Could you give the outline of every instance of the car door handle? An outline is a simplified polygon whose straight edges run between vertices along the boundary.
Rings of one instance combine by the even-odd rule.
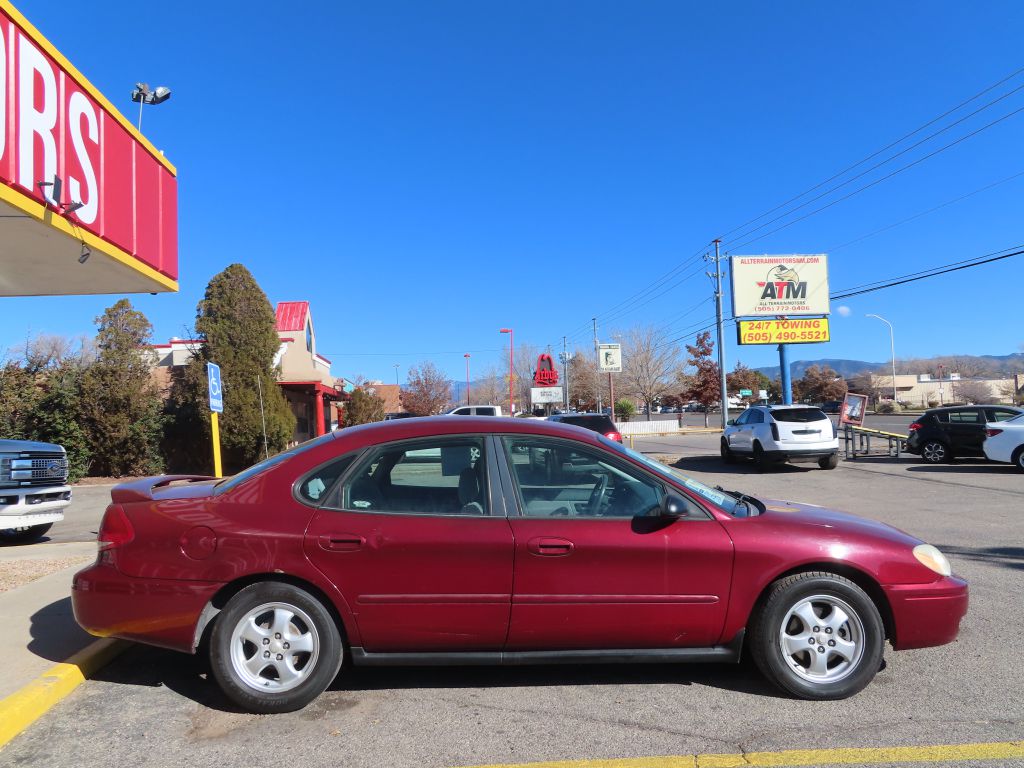
[[[551,537],[537,537],[528,541],[528,551],[535,555],[544,556],[564,556],[570,554],[574,548],[574,543],[566,539]]]
[[[320,548],[329,551],[356,551],[360,549],[365,542],[365,538],[363,537],[350,534],[338,533],[332,533],[319,535],[318,541]]]

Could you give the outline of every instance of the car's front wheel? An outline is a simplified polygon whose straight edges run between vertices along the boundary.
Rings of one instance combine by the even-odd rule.
[[[924,443],[921,450],[921,456],[924,461],[929,463],[936,464],[945,462],[951,460],[951,452],[946,444],[937,440],[931,440]]]
[[[0,529],[0,543],[11,544],[17,544],[33,542],[39,539],[51,529],[53,523],[49,523],[39,525],[4,529]]]
[[[832,573],[822,572],[806,572],[780,579],[772,587],[760,611],[753,619],[750,647],[755,662],[765,677],[782,689],[798,697],[811,700],[833,700],[852,696],[869,684],[881,666],[885,639],[883,624],[878,610],[868,595],[852,581]]]
[[[1013,455],[1012,459],[1014,464],[1019,471],[1024,472],[1024,445],[1017,448]]]
[[[720,442],[720,452],[723,462],[729,464],[735,463],[736,459],[725,438],[723,437]]]
[[[343,658],[343,643],[337,626],[325,606],[308,593],[292,585],[274,582],[261,582],[245,588],[235,595],[216,619],[210,642],[211,669],[222,690],[233,702],[248,711],[261,714],[288,712],[303,708],[327,688],[339,671]]]

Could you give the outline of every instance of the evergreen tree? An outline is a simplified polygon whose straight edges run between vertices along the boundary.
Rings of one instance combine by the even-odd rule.
[[[385,415],[385,405],[382,398],[363,387],[359,387],[352,391],[350,400],[345,404],[343,426],[348,427],[383,420]]]
[[[45,391],[33,409],[30,422],[31,439],[60,445],[65,448],[69,464],[69,481],[73,483],[86,475],[90,469],[91,453],[87,436],[79,417],[81,402],[81,388],[84,375],[83,369],[72,363],[65,362],[50,371],[45,386]]]
[[[31,430],[28,417],[33,413],[40,394],[35,384],[35,376],[16,362],[10,361],[0,367],[0,439],[26,439]]]
[[[224,410],[219,419],[222,457],[225,473],[236,472],[258,461],[263,456],[264,442],[260,403],[261,391],[266,424],[266,439],[271,454],[284,449],[294,433],[295,418],[276,380],[274,358],[280,346],[280,340],[276,332],[274,311],[267,297],[248,270],[242,264],[232,264],[210,280],[203,300],[198,304],[195,331],[202,344],[184,371],[175,372],[168,406],[175,418],[168,436],[176,445],[169,446],[176,464],[186,463],[191,471],[212,466],[210,446],[206,362],[216,362],[221,368]]]
[[[121,299],[96,318],[98,329],[96,341],[98,352],[96,361],[86,369],[82,377],[79,409],[83,428],[92,457],[91,470],[94,474],[116,476],[161,472],[163,463],[159,449],[163,423],[161,400],[151,377],[144,349],[149,345],[152,328],[147,317],[133,309],[129,299]]]

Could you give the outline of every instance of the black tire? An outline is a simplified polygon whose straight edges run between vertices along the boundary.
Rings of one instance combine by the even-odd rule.
[[[723,462],[727,464],[732,464],[736,462],[735,454],[731,451],[724,436],[720,442],[720,451]]]
[[[922,445],[921,452],[921,459],[927,463],[938,464],[948,462],[953,458],[952,453],[948,445],[941,441],[937,440],[928,440]]]
[[[882,665],[885,637],[883,623],[878,610],[868,595],[852,581],[829,572],[806,572],[783,578],[773,584],[766,599],[752,618],[750,650],[756,664],[766,678],[781,689],[799,698],[810,700],[832,700],[850,697],[868,685]],[[805,617],[811,617],[811,627]]]
[[[4,529],[0,530],[0,543],[11,544],[19,544],[33,542],[39,539],[49,531],[53,524],[48,523],[39,525],[24,527]]]
[[[839,460],[838,453],[835,453],[828,456],[819,458],[818,464],[821,469],[828,470],[834,469],[838,466]]]
[[[759,442],[754,442],[753,447],[753,461],[759,471],[764,471],[768,469],[771,463],[768,459],[762,447]]]
[[[259,714],[283,713],[303,708],[324,691],[337,675],[343,660],[344,644],[333,617],[322,603],[308,593],[294,586],[277,582],[259,582],[238,592],[216,618],[210,641],[210,666],[214,676],[226,696],[244,710]],[[311,647],[309,652],[290,648],[292,644]],[[296,676],[290,680],[278,673],[281,669]],[[268,659],[263,667],[257,668],[261,656]]]
[[[1024,472],[1024,445],[1016,449],[1012,457],[1013,462],[1018,471]]]

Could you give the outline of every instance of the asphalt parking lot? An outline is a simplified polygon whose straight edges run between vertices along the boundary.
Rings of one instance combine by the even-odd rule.
[[[1019,741],[1024,738],[1024,674],[1017,631],[1024,587],[1024,476],[1009,466],[969,460],[943,467],[881,457],[842,462],[834,472],[812,465],[784,466],[761,474],[749,462],[725,466],[717,456],[718,434],[644,439],[636,448],[670,458],[671,464],[701,480],[769,498],[796,500],[834,507],[893,524],[934,544],[949,555],[955,571],[971,583],[971,606],[956,643],[938,648],[886,654],[887,666],[864,692],[847,701],[810,703],[783,697],[747,665],[395,669],[344,669],[331,688],[307,709],[290,715],[258,716],[237,712],[219,693],[199,659],[136,645],[0,751],[0,765],[78,766],[100,764],[152,766],[193,765],[249,766],[274,762],[312,766],[452,767],[550,761],[726,754],[741,760],[750,753],[845,748],[855,751],[889,746],[914,748],[872,764],[911,765],[931,754],[930,765],[964,765],[967,759],[952,752],[925,752],[931,746]],[[688,764],[829,764],[825,762],[784,762],[701,762]],[[1024,765],[1024,758],[989,760],[990,765]]]

